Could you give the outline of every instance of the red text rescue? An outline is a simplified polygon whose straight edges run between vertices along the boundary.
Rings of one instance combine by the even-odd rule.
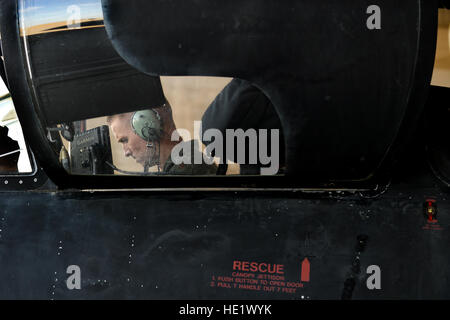
[[[233,270],[248,272],[255,272],[284,275],[284,265],[278,264],[259,263],[255,262],[239,261],[234,261],[233,264]]]

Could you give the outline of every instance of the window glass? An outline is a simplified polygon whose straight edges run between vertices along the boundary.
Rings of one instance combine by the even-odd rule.
[[[263,93],[249,82],[236,79],[204,77],[162,77],[161,81],[165,99],[165,103],[157,107],[143,108],[130,112],[88,119],[71,124],[73,132],[73,139],[64,139],[64,146],[60,158],[68,172],[75,174],[180,175],[274,175],[283,173],[280,160],[281,128],[280,121],[273,106]],[[59,128],[64,129],[65,125],[60,123]]]
[[[48,132],[48,138],[59,155],[60,162],[69,173],[82,175],[117,174],[142,175],[158,174],[177,175],[275,175],[280,173],[281,136],[281,124],[273,106],[263,93],[250,83],[242,80],[216,77],[160,77],[143,74],[130,66],[120,57],[112,46],[103,24],[101,0],[21,0],[19,8],[21,32],[29,82],[32,86],[36,110]]]

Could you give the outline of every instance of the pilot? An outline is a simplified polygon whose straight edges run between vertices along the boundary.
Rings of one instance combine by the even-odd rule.
[[[20,154],[20,148],[18,142],[10,138],[8,134],[9,129],[6,127],[0,126],[0,173],[18,173],[18,167],[17,165]]]
[[[194,141],[190,141],[191,147],[191,162],[187,164],[183,163],[179,164],[175,164],[171,157],[173,148],[178,144],[183,142],[182,137],[177,141],[172,141],[172,134],[176,129],[172,114],[172,108],[167,101],[163,106],[151,109],[114,115],[107,118],[107,122],[117,140],[123,147],[125,157],[131,157],[144,168],[144,172],[148,172],[149,168],[157,166],[159,172],[164,174],[179,175],[215,175],[217,171],[217,165],[213,164],[210,165],[205,163],[195,164],[194,159],[196,152],[202,152],[195,148]]]
[[[223,136],[226,137],[226,129],[242,129],[245,131],[252,128],[269,130],[278,129],[280,133],[280,142],[284,142],[284,136],[281,121],[271,101],[263,92],[250,82],[245,80],[235,78],[224,88],[207,109],[203,115],[202,120],[202,131],[205,132],[210,129],[216,129],[222,132]],[[255,164],[240,164],[240,175],[259,175],[262,167],[268,166],[259,162]],[[285,171],[285,147],[284,143],[280,143],[279,150],[279,175]],[[222,162],[232,161],[237,162],[236,158],[225,158]],[[223,173],[224,169],[221,165],[219,172]],[[202,141],[207,145],[212,142],[208,141]],[[267,149],[271,150],[270,141]],[[238,154],[235,151],[234,155]]]

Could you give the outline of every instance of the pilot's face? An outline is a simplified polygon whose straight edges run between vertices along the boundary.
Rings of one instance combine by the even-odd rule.
[[[125,157],[131,157],[144,167],[147,165],[151,165],[152,160],[155,156],[155,149],[147,147],[147,142],[135,134],[131,126],[131,117],[134,113],[129,113],[122,117],[117,117],[113,119],[110,125],[116,139],[120,144],[122,144]]]

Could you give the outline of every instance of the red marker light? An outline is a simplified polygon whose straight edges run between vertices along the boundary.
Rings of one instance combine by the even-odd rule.
[[[431,223],[437,222],[436,217],[437,219],[437,209],[434,200],[427,200],[425,204],[425,208],[426,212],[425,212],[428,222],[433,222]]]
[[[309,258],[305,258],[303,262],[302,261],[301,274],[301,281],[304,282],[309,282],[310,280],[310,263],[308,259]]]

